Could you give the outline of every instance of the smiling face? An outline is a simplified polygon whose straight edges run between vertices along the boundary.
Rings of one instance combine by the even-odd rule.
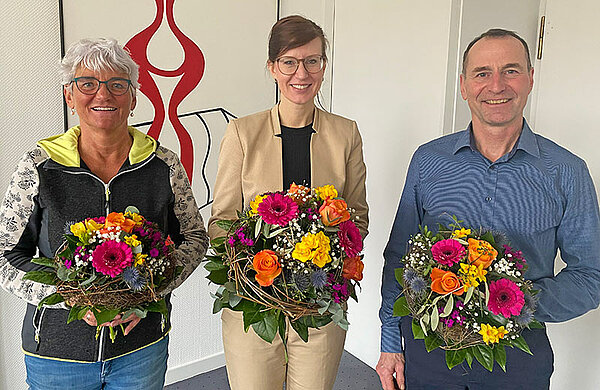
[[[460,75],[461,96],[467,101],[472,114],[473,126],[477,127],[481,126],[504,127],[513,125],[520,126],[522,122],[523,111],[533,84],[533,68],[528,69],[525,50],[521,42],[512,37],[503,37],[499,38],[484,38],[474,44],[469,51],[465,68],[465,73]]]
[[[316,73],[308,73],[303,63],[300,63],[296,72],[291,75],[286,75],[281,72],[276,61],[268,63],[269,70],[274,78],[277,82],[282,98],[282,102],[295,104],[303,106],[308,104],[313,105],[313,101],[321,86],[326,65],[326,61],[322,69]],[[278,57],[293,57],[300,60],[316,55],[323,55],[321,38],[315,38],[307,44],[284,52]]]
[[[99,89],[94,95],[89,95],[83,94],[73,82],[70,86],[65,86],[64,91],[65,99],[69,107],[76,110],[80,120],[80,126],[83,132],[87,129],[98,131],[127,131],[127,121],[130,111],[134,109],[136,104],[136,99],[131,91],[119,96],[115,96],[108,91],[105,84],[101,84]],[[128,79],[128,74],[116,72],[110,70],[95,72],[84,67],[80,67],[75,74],[75,77],[94,77],[99,80],[104,81],[114,78],[121,78]]]

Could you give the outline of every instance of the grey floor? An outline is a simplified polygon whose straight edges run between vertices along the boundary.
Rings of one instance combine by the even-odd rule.
[[[381,386],[376,371],[348,352],[344,351],[333,390],[372,390],[381,389]],[[164,390],[230,390],[227,380],[225,367],[217,369],[165,387]]]

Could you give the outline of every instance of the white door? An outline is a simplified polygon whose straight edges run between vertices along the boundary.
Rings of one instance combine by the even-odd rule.
[[[600,39],[597,32],[597,19],[600,15],[600,3],[596,0],[547,0],[545,13],[546,20],[542,59],[535,62],[535,79],[532,100],[531,121],[534,131],[553,140],[585,160],[592,174],[598,192],[600,185],[600,130],[598,94],[600,90]],[[549,332],[555,355],[555,373],[552,378],[552,389],[597,389],[600,382],[600,340],[593,336],[597,331],[600,320],[600,310],[595,310],[577,319],[561,324],[549,325]]]

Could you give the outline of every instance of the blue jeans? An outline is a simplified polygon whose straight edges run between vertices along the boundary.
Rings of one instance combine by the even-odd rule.
[[[86,363],[66,362],[25,355],[25,360],[27,375],[26,383],[30,386],[30,390],[64,390],[68,389],[87,390],[162,390],[164,385],[168,354],[168,335],[163,340],[135,352],[108,361],[92,363]]]

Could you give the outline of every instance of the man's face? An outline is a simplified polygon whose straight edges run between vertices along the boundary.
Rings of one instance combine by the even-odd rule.
[[[533,68],[528,70],[525,50],[520,41],[512,37],[503,37],[499,38],[483,38],[474,44],[468,54],[465,69],[465,73],[460,75],[461,96],[467,101],[471,111],[474,126],[485,126],[504,127],[512,125],[520,125],[527,99],[533,85]]]

